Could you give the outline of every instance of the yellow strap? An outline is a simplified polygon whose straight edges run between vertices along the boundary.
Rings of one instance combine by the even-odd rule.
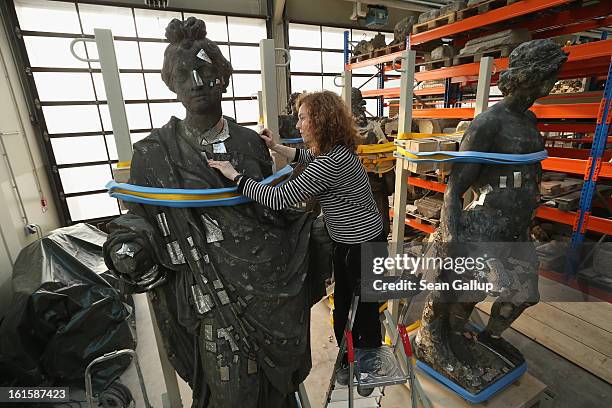
[[[117,165],[117,168],[129,168],[131,164],[131,161],[126,161],[122,162],[119,162],[115,165]]]
[[[425,157],[421,157],[414,154],[398,146],[397,149],[398,153],[399,153],[403,156],[413,159],[418,160],[442,160],[450,158],[454,157],[453,156],[442,154],[430,155]]]
[[[381,144],[375,144],[357,145],[357,154],[364,153],[384,153],[393,152],[395,149],[393,141]]]
[[[455,137],[463,135],[464,132],[456,132],[451,134],[441,133],[399,133],[395,139],[401,140],[418,139],[424,138],[439,137]]]

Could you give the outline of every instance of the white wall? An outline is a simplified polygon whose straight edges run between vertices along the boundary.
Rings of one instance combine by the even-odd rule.
[[[0,57],[0,133],[6,152],[0,147],[0,315],[10,301],[10,279],[12,271],[12,264],[22,248],[36,239],[36,235],[27,235],[24,229],[26,216],[29,223],[39,224],[44,234],[60,226],[55,206],[51,200],[51,191],[33,128],[30,124],[25,98],[19,82],[15,65],[4,30],[0,22],[0,51],[4,61]],[[36,180],[36,172],[44,195],[49,203],[46,213],[42,211],[39,191]],[[13,172],[25,213],[21,207],[20,201],[14,188],[9,169],[9,164]],[[30,150],[33,160],[31,160],[28,150]],[[17,101],[15,105],[13,93]]]

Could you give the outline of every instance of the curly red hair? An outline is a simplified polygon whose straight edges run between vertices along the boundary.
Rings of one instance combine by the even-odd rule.
[[[313,125],[313,140],[310,147],[314,154],[328,153],[335,145],[343,145],[353,151],[358,143],[358,135],[354,121],[342,99],[336,94],[330,91],[306,93],[299,96],[296,105],[298,110],[303,105],[308,110],[310,123]]]

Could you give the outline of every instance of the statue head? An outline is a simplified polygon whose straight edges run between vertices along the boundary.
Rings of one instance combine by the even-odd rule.
[[[367,124],[366,111],[366,102],[363,98],[361,91],[357,88],[353,87],[351,90],[351,107],[352,115],[355,121],[358,126],[364,126]]]
[[[561,48],[551,40],[547,39],[535,40],[523,43],[513,50],[509,57],[509,65],[508,69],[500,74],[498,86],[504,96],[519,92],[526,94],[536,99],[548,95],[552,89],[557,79],[557,74],[568,56]]]
[[[169,89],[177,94],[178,98],[189,112],[201,114],[213,110],[220,110],[222,95],[227,89],[232,71],[231,65],[222,54],[218,46],[206,37],[207,33],[205,22],[190,16],[185,22],[174,18],[167,26],[165,35],[170,43],[165,50],[162,71],[162,79]]]

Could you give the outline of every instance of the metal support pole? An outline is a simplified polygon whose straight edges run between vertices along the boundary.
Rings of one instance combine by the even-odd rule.
[[[480,64],[478,81],[476,97],[476,101],[474,117],[487,110],[488,106],[490,90],[491,78],[493,63],[493,57],[484,57],[480,60]]]
[[[259,42],[260,48],[262,86],[262,96],[261,100],[262,107],[263,125],[271,131],[276,143],[280,143],[278,116],[279,112],[277,94],[276,71],[276,64],[274,40],[268,39],[264,39]],[[275,152],[271,152],[275,165],[275,171],[284,167],[287,163],[287,159]]]
[[[610,120],[612,113],[612,60],[611,60],[603,95],[598,114],[595,133],[589,157],[580,199],[579,208],[573,228],[570,252],[568,255],[567,272],[568,277],[577,274],[578,257],[580,248],[584,240],[584,235],[591,210],[592,204],[592,199],[595,192],[603,155],[606,145],[607,137],[612,120]]]
[[[352,113],[352,72],[346,69],[346,66],[349,62],[349,31],[344,31],[344,58],[345,68],[342,74],[343,83],[342,84],[342,97],[347,107],[349,114]]]
[[[392,235],[391,244],[389,250],[389,256],[394,259],[396,255],[403,255],[403,249],[406,211],[407,186],[407,180],[409,173],[407,167],[407,162],[400,158],[396,158],[396,173],[394,194]],[[416,53],[413,49],[402,52],[402,61],[400,85],[400,102],[398,124],[398,137],[411,132],[414,81]],[[398,315],[398,303],[396,299],[389,303],[390,312],[393,317],[393,321],[397,321]]]
[[[113,38],[111,30],[94,28],[95,39],[76,39],[71,42],[70,49],[74,57],[85,62],[99,62],[104,83],[118,156],[119,162],[124,165],[113,169],[113,177],[118,181],[126,181],[129,176],[129,166],[133,152],[120,80]],[[155,333],[156,343],[160,357],[167,393],[166,397],[168,398],[171,408],[182,408],[182,402],[176,376],[176,372],[168,360],[161,336],[157,327],[157,321],[152,307],[149,302],[149,310]],[[74,50],[74,45],[79,41],[86,42],[95,42],[98,50],[99,59],[88,59],[79,57]]]
[[[384,64],[381,64],[378,66],[379,72],[377,80],[378,84],[378,89],[384,89]],[[379,117],[383,117],[384,113],[384,97],[380,95],[377,99],[377,116]]]

